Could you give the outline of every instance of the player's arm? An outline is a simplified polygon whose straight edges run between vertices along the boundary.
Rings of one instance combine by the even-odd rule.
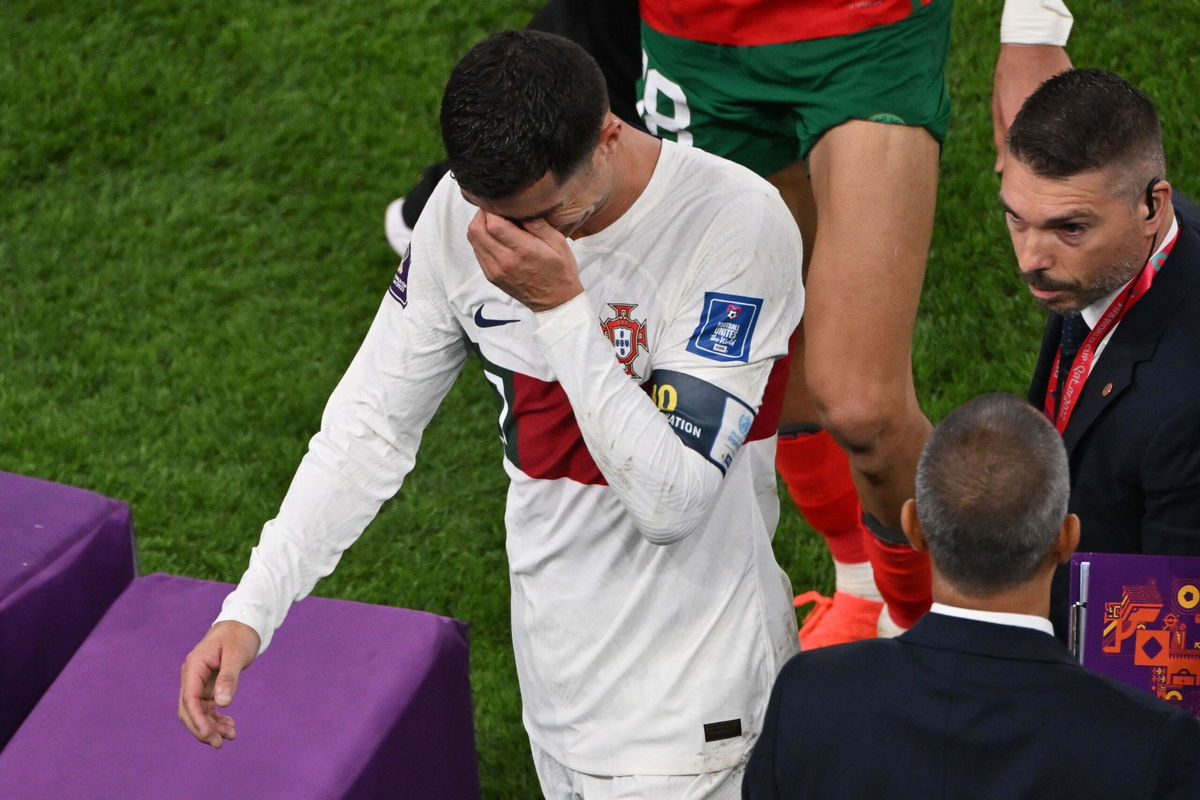
[[[1062,0],[1005,0],[1000,29],[1001,46],[994,72],[992,110],[994,143],[997,155],[994,168],[996,172],[1002,171],[1007,131],[1024,101],[1040,83],[1072,66],[1065,48],[1074,19]]]
[[[431,271],[418,263],[397,273],[406,282],[402,293],[394,289],[385,297],[358,353],[327,403],[320,431],[312,438],[275,519],[267,522],[237,588],[226,599],[217,621],[183,666],[179,703],[181,720],[198,739],[216,746],[233,732],[233,720],[216,712],[223,698],[221,677],[233,678],[266,648],[292,603],[306,596],[320,578],[330,573],[387,499],[396,493],[413,465],[421,434],[460,371],[466,355],[461,332]],[[419,251],[420,229],[413,244]]]
[[[391,294],[385,297],[361,347],[327,404],[320,431],[312,438],[275,519],[266,524],[237,589],[226,600],[218,620],[236,619],[257,630],[264,651],[291,603],[307,595],[319,579],[332,572],[343,552],[357,539],[385,501],[395,495],[414,463],[421,435],[467,358],[461,331],[444,302],[415,296],[433,289],[416,274],[422,265],[414,265],[410,273],[407,308]]]
[[[762,213],[746,212],[743,225],[729,224],[728,236],[712,234],[713,246],[697,273],[681,315],[662,332],[653,380],[659,384],[655,400],[627,377],[615,359],[611,343],[600,331],[595,310],[579,284],[573,257],[562,236],[539,220],[520,229],[500,218],[477,217],[469,234],[481,266],[488,278],[535,311],[537,342],[569,400],[589,453],[648,541],[665,545],[688,536],[704,525],[722,479],[755,419],[772,366],[786,351],[788,337],[798,322],[804,294],[798,284],[799,234],[778,197]],[[740,298],[747,318],[740,322],[739,354],[731,358],[700,352],[719,320],[705,314],[708,296]]]
[[[704,526],[723,477],[741,447],[757,413],[774,358],[703,371],[690,367],[654,370],[649,379],[654,386],[651,396],[627,377],[614,358],[611,342],[599,331],[596,312],[584,294],[561,306],[538,314],[536,339],[569,399],[589,453],[648,541],[663,545],[682,539]]]

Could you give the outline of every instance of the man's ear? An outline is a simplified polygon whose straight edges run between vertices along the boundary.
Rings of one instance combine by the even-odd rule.
[[[615,148],[617,142],[623,132],[624,123],[609,110],[604,117],[597,145],[597,153],[610,154]]]
[[[1060,528],[1059,534],[1052,552],[1053,557],[1056,563],[1066,563],[1078,546],[1081,532],[1080,521],[1076,514],[1067,514]]]
[[[901,527],[913,549],[919,552],[927,552],[928,548],[926,543],[923,529],[916,511],[915,500],[910,498],[903,505],[901,511]]]
[[[1145,235],[1157,235],[1160,231],[1165,233],[1166,229],[1163,225],[1163,210],[1170,206],[1173,190],[1170,184],[1165,180],[1160,179],[1147,187],[1145,205],[1147,212],[1144,223]]]

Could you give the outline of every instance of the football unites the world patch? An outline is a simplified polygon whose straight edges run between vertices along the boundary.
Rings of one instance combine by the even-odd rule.
[[[634,319],[631,315],[637,304],[608,303],[609,307],[615,312],[615,316],[601,322],[601,329],[613,345],[618,361],[623,367],[627,375],[640,380],[642,376],[634,371],[634,362],[642,350],[648,347],[647,328],[645,319],[640,320]]]
[[[762,299],[706,291],[698,325],[687,345],[688,351],[713,360],[725,362],[741,361],[748,362],[754,330],[763,304]]]
[[[411,244],[406,250],[401,262],[394,276],[388,291],[389,295],[402,305],[402,307],[406,307],[408,299],[408,279],[411,262]]]

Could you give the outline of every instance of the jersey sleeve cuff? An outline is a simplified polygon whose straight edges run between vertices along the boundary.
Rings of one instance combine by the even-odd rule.
[[[1073,17],[1063,0],[1005,0],[1000,26],[1000,41],[1005,44],[1050,45],[1064,46],[1067,42],[1073,22]]]
[[[582,320],[592,321],[596,319],[585,293],[581,293],[554,308],[534,313],[534,317],[537,327],[535,337],[544,348],[551,348],[564,337],[572,334],[581,324]],[[599,331],[598,322],[596,326]]]
[[[270,644],[275,628],[269,624],[266,612],[252,603],[244,601],[239,595],[239,590],[235,589],[224,600],[221,611],[213,623],[214,625],[223,621],[236,621],[247,625],[255,630],[260,639],[258,655],[262,654]]]

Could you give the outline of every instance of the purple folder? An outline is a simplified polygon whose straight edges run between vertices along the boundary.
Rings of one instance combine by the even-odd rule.
[[[1071,643],[1073,652],[1085,667],[1189,709],[1200,717],[1200,557],[1094,553],[1076,553],[1071,559]]]

